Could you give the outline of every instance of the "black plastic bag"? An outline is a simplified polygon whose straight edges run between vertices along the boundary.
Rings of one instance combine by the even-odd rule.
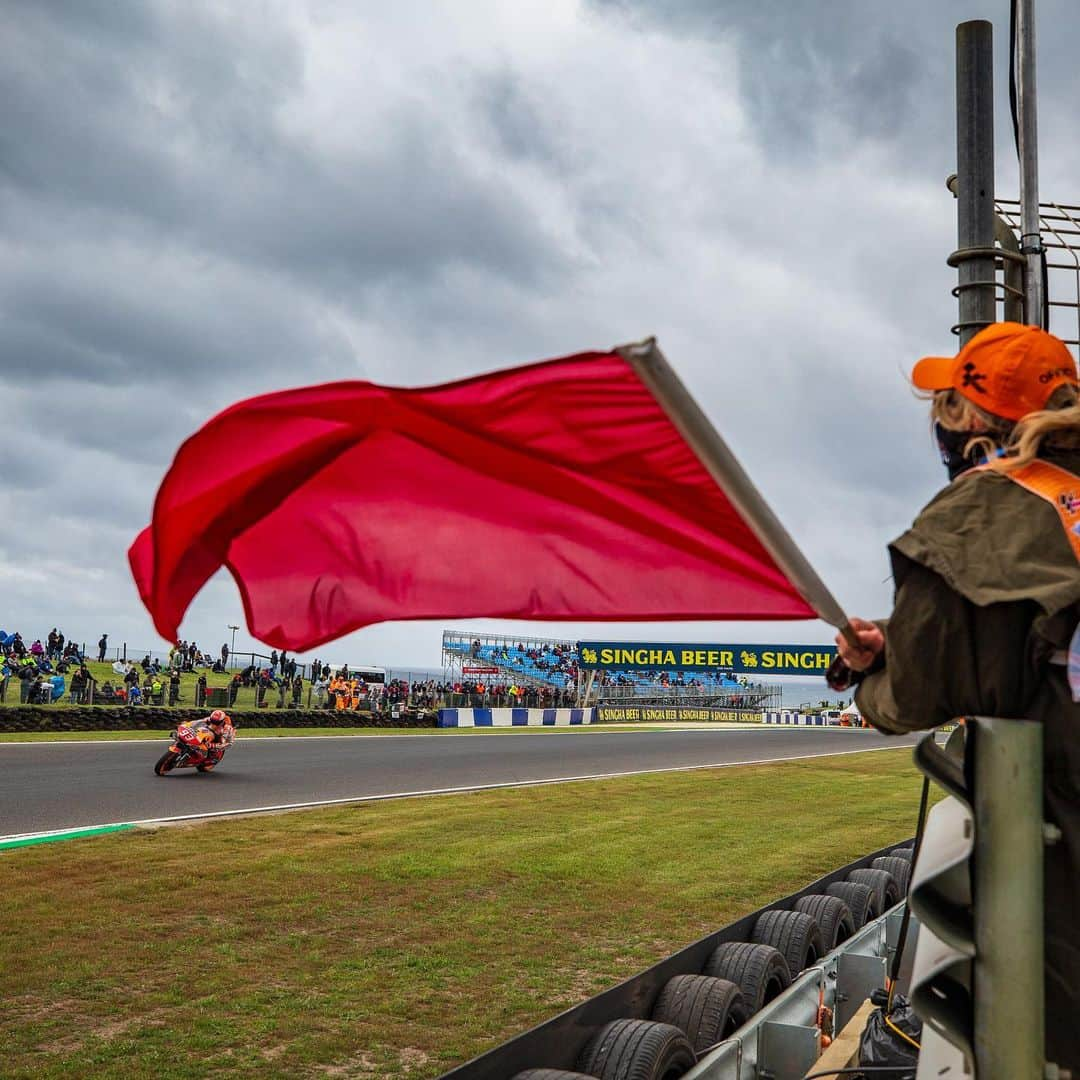
[[[892,1011],[887,1015],[892,1028],[886,1023],[884,1007],[880,1007],[871,1014],[860,1040],[859,1066],[897,1066],[896,1072],[888,1075],[891,1080],[915,1080],[919,1053],[918,1048],[896,1032],[896,1028],[916,1044],[921,1040],[922,1022],[916,1015],[908,1000],[897,993],[893,999]],[[867,1074],[872,1077],[879,1074]]]

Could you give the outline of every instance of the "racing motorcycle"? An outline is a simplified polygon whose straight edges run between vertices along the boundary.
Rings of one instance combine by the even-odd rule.
[[[159,777],[178,768],[194,767],[201,772],[209,771],[220,761],[220,757],[208,757],[208,750],[214,736],[206,729],[196,729],[181,723],[171,734],[172,743],[155,765],[153,770]],[[223,756],[224,748],[219,752]]]

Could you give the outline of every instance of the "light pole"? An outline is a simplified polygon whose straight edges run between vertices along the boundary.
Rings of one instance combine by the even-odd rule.
[[[1025,323],[1047,329],[1044,283],[1043,249],[1040,228],[1038,169],[1035,34],[1034,0],[1021,0],[1016,6],[1016,28],[1015,55],[1017,78],[1017,135],[1020,169],[1021,251],[1026,258],[1024,274]]]
[[[227,628],[232,631],[232,638],[230,648],[230,655],[235,652],[235,635],[240,626],[229,624]]]

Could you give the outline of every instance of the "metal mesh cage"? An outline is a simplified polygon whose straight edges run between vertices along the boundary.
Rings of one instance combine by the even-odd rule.
[[[1040,201],[1040,231],[1046,252],[1047,292],[1050,313],[1048,329],[1062,339],[1075,351],[1080,351],[1080,206]],[[1022,229],[1019,200],[995,199],[995,207],[998,216],[1015,238],[1019,238]],[[997,300],[1006,307],[1006,318],[1016,318],[1008,309],[1015,301],[1007,288]]]

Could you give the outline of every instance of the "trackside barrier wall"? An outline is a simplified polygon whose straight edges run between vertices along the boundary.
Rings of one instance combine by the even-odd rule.
[[[583,1046],[605,1023],[622,1018],[648,1018],[661,989],[676,975],[699,974],[715,948],[724,942],[749,942],[757,918],[766,910],[791,909],[799,897],[823,893],[830,883],[845,881],[850,870],[867,867],[902,841],[861,858],[695,942],[643,972],[520,1035],[444,1075],[443,1080],[505,1080],[530,1067],[573,1070]],[[890,952],[894,949],[899,920],[897,909],[852,938],[853,954],[845,963],[845,978],[857,981],[861,989],[836,1006],[838,1019],[845,1022],[872,986],[883,986]],[[802,1014],[808,1000],[816,1017],[821,979],[833,979],[823,963],[809,969],[792,984],[792,988],[765,1007],[774,1022],[761,1024],[762,1039],[800,1037],[799,1059],[812,1036],[816,1043],[818,1032],[801,1018],[797,1023],[807,1030],[792,1032],[793,1016]],[[700,1062],[692,1076],[713,1080],[761,1080],[765,1073],[752,1065],[740,1072],[738,1063],[744,1059],[766,1066],[757,1046],[741,1045],[737,1036]],[[768,1058],[787,1056],[783,1046],[770,1049],[762,1043],[761,1053]],[[775,1072],[777,1079],[805,1075],[803,1071]],[[729,1060],[735,1064],[735,1071],[721,1067]]]
[[[439,709],[437,727],[507,727],[574,726],[595,723],[596,708],[460,708],[460,709]]]
[[[764,711],[762,715],[762,721],[767,724],[795,725],[808,726],[827,726],[825,716],[818,714],[808,714],[790,711]]]
[[[911,877],[911,907],[924,926],[915,954],[911,998],[926,1027],[968,1059],[978,1080],[1034,1080],[1059,1073],[1043,1060],[1045,943],[1043,930],[1044,842],[1059,842],[1060,831],[1046,830],[1043,820],[1043,743],[1041,722],[968,716],[965,727],[957,728],[943,751],[927,736],[916,749],[916,765],[951,796],[935,805],[928,818],[922,847]],[[919,1079],[941,1076],[920,1061]]]

